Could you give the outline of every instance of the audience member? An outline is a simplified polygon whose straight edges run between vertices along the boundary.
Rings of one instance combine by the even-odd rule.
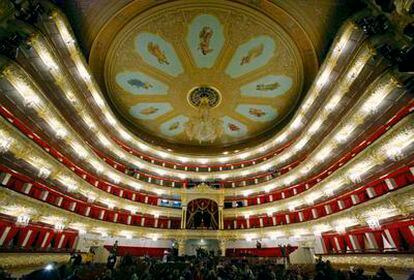
[[[108,263],[105,269],[104,265],[87,264],[76,266],[67,266],[67,269],[63,269],[59,277],[53,278],[54,273],[34,273],[23,279],[56,280],[60,279],[71,280],[164,280],[234,280],[338,280],[393,280],[382,267],[378,269],[377,273],[373,276],[367,276],[362,268],[352,268],[349,270],[338,270],[334,269],[330,262],[318,259],[314,266],[286,266],[285,262],[277,261],[276,259],[262,260],[253,258],[245,259],[236,259],[216,257],[211,253],[200,251],[196,257],[191,257],[177,258],[172,261],[166,263],[157,259],[147,258],[139,258],[126,255],[120,259],[119,265],[115,265],[116,261],[116,256],[112,253],[108,259]],[[56,265],[54,265],[56,273],[61,268]],[[0,270],[0,276],[6,274]]]

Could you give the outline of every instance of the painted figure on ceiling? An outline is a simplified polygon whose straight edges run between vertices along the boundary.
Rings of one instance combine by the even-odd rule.
[[[144,82],[139,79],[130,79],[129,81],[128,79],[128,84],[135,87],[140,88],[148,89],[154,87],[149,83]]]
[[[253,115],[259,118],[265,115],[266,115],[266,111],[265,113],[263,110],[256,108],[250,108],[249,110],[249,114]]]
[[[149,42],[147,46],[148,52],[152,54],[153,56],[157,58],[159,63],[168,65],[170,64],[164,52],[163,52],[158,44],[151,42]]]
[[[280,87],[279,83],[275,82],[276,83],[266,84],[260,84],[256,85],[256,90],[261,91],[272,91]]]
[[[159,110],[159,108],[154,107],[150,106],[152,107],[148,107],[140,111],[141,114],[145,115],[149,115],[153,114]]]
[[[200,31],[199,36],[200,41],[198,49],[202,51],[200,52],[204,55],[206,55],[209,53],[213,51],[213,50],[214,49],[210,48],[210,41],[213,35],[213,29],[208,26],[206,26]]]
[[[180,124],[179,122],[175,122],[171,124],[168,129],[170,130],[168,131],[172,131],[178,128]]]
[[[232,131],[239,131],[240,129],[240,127],[232,123],[229,123],[228,126],[229,130]]]
[[[250,63],[253,59],[258,57],[263,53],[264,49],[264,45],[262,44],[258,45],[258,46],[251,49],[249,51],[246,56],[243,57],[240,63],[240,65],[242,65]]]

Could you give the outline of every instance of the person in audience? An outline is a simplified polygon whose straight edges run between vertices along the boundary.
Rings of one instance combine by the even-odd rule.
[[[81,278],[79,276],[79,269],[77,268],[75,268],[72,273],[71,275],[64,279],[67,280],[81,280]]]
[[[380,267],[377,272],[373,278],[373,280],[392,280],[394,279],[390,276],[388,274],[383,267]]]
[[[116,259],[117,259],[115,254],[111,253],[112,254],[109,254],[107,261],[107,268],[111,270],[113,270],[116,263]]]
[[[68,267],[57,276],[50,272],[46,273],[43,269],[37,273],[34,272],[22,279],[38,280],[81,280],[165,280],[268,280],[384,280],[393,280],[383,268],[379,268],[376,274],[371,276],[366,276],[362,268],[352,268],[348,271],[344,270],[336,270],[329,261],[324,261],[319,258],[313,267],[291,265],[287,267],[283,264],[278,264],[276,259],[271,259],[265,260],[256,258],[246,259],[237,259],[216,257],[210,254],[201,254],[200,256],[194,257],[176,258],[171,262],[165,263],[160,260],[148,257],[144,258],[140,258],[127,255],[121,258],[119,267],[114,266],[110,269],[98,264],[83,264],[75,268]],[[0,280],[8,279],[5,273],[0,268]],[[58,265],[54,263],[55,271],[61,270]],[[412,277],[407,280],[414,280]]]

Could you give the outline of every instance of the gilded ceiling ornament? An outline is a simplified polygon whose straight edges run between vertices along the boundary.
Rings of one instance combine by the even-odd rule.
[[[211,116],[211,109],[218,105],[220,99],[220,95],[217,90],[209,87],[200,87],[196,88],[189,93],[188,99],[191,104],[198,107],[198,113],[196,117],[192,117],[185,125],[185,131],[190,140],[195,139],[200,143],[205,142],[214,142],[216,139],[221,137],[223,132],[223,125],[222,121],[218,119]]]
[[[258,139],[267,138],[271,131],[280,129],[282,120],[291,110],[297,101],[303,84],[303,64],[295,38],[291,38],[276,20],[247,5],[229,1],[217,1],[205,2],[191,1],[182,6],[166,4],[164,9],[150,9],[138,20],[134,19],[117,33],[107,53],[104,75],[107,82],[107,91],[118,112],[128,121],[127,126],[145,133],[156,142],[166,140],[173,145],[191,145],[194,151],[206,146],[218,147],[223,144],[241,144],[252,138]],[[217,89],[227,98],[220,99],[224,103],[209,111],[210,117],[218,120],[207,125],[202,129],[189,119],[200,114],[198,107],[184,102],[185,94],[197,87],[206,86]],[[171,104],[171,110],[155,118],[137,118],[136,111],[131,112],[136,105],[147,102],[153,95],[158,101]],[[253,105],[252,96],[262,99],[257,103],[275,109],[273,114],[261,108],[246,109],[245,115],[251,115],[252,119],[244,117],[235,110],[239,104]],[[194,133],[195,128],[207,131],[207,127],[214,126],[218,129],[209,129],[209,141],[199,141],[194,137],[189,137],[185,129],[191,126]],[[138,40],[142,34],[152,34],[155,40]],[[241,93],[241,86],[249,84],[250,95]],[[144,72],[150,79],[144,79],[135,74]],[[120,72],[125,76],[125,81],[119,82]],[[221,134],[213,142],[210,138],[215,134]],[[147,60],[144,54],[148,54],[154,62]],[[182,66],[182,71],[177,70],[178,65]],[[285,70],[284,65],[289,65]]]

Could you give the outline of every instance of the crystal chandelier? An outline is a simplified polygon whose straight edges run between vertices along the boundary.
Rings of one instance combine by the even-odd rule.
[[[210,100],[208,96],[201,96],[198,103],[197,101],[198,112],[197,116],[192,118],[187,122],[185,127],[185,131],[190,140],[196,139],[199,143],[206,142],[213,143],[216,139],[221,137],[223,133],[223,124],[221,120],[216,118],[212,117],[210,113],[211,109],[211,104]]]

